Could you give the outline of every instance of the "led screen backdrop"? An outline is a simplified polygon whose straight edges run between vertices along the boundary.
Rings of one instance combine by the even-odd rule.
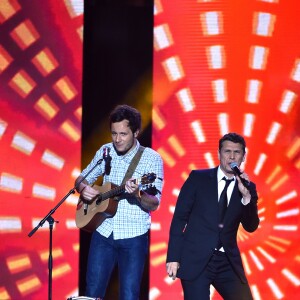
[[[259,206],[260,228],[250,235],[241,228],[238,233],[238,240],[246,273],[255,299],[298,299],[300,295],[300,235],[299,231],[300,151],[299,93],[300,89],[300,5],[298,0],[222,0],[171,0],[156,0],[155,4],[154,47],[153,137],[153,147],[162,154],[165,164],[165,174],[164,189],[161,206],[153,215],[150,269],[150,299],[183,299],[179,280],[172,281],[166,274],[165,263],[169,228],[179,190],[192,169],[209,168],[218,165],[217,151],[219,138],[225,133],[235,131],[245,136],[247,143],[247,157],[243,167],[257,185],[259,196]],[[211,299],[220,299],[216,292],[211,288]]]
[[[0,299],[48,299],[48,264],[50,235],[49,223],[45,222],[31,237],[27,236],[62,198],[73,188],[74,180],[80,170],[81,126],[82,39],[83,33],[83,2],[71,0],[1,0],[0,5],[0,201],[1,205],[0,220],[0,270]],[[77,295],[78,282],[79,233],[74,221],[77,198],[72,193],[53,215],[54,219],[60,223],[54,223],[53,238],[53,254],[52,291],[53,299],[65,299],[72,295]]]

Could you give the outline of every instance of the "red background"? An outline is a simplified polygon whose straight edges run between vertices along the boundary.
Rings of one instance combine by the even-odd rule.
[[[228,131],[237,132],[245,136],[247,143],[247,158],[243,167],[257,185],[259,196],[259,208],[260,226],[255,233],[250,234],[240,229],[238,235],[238,240],[250,285],[255,299],[296,299],[300,296],[299,198],[300,147],[299,142],[300,125],[299,120],[299,76],[294,76],[296,67],[299,63],[300,50],[299,41],[299,18],[300,4],[296,1],[201,1],[160,0],[156,2],[155,29],[162,25],[167,28],[169,43],[166,47],[158,47],[154,50],[153,145],[164,157],[165,165],[165,182],[162,203],[158,211],[153,214],[153,219],[150,267],[150,291],[151,299],[182,299],[180,280],[173,281],[168,278],[165,269],[165,263],[169,226],[179,190],[191,170],[216,166],[218,162],[217,151],[219,138]],[[252,50],[254,46],[264,47],[268,52],[264,68],[254,68],[251,64]],[[210,12],[218,13],[218,33],[208,35],[201,18]],[[164,66],[167,59],[176,57],[180,63],[182,75],[175,80],[170,79]],[[210,46],[223,46],[222,59],[223,65],[219,68],[213,68],[209,61],[208,51]],[[266,35],[258,34],[256,16],[260,13],[267,13],[273,20]],[[248,80],[258,80],[262,85],[255,103],[247,102],[247,84]],[[185,111],[176,94],[183,89],[189,89],[194,105],[190,111]],[[214,80],[224,80],[226,84],[226,98],[224,102],[218,102],[212,86]],[[286,113],[279,110],[284,94],[288,91],[294,94],[295,100]],[[193,131],[191,124],[196,121],[200,123],[202,128],[202,140],[198,141],[199,136]],[[249,113],[254,121],[246,128],[244,121]],[[275,124],[279,124],[279,129],[271,141],[270,137]],[[220,299],[216,292],[211,288],[211,299]],[[161,37],[154,36],[155,43]]]

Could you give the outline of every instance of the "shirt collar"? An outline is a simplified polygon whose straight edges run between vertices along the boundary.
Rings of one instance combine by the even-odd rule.
[[[129,152],[124,155],[123,159],[126,161],[128,160],[131,161],[134,156],[137,152],[140,146],[140,144],[138,140],[136,140],[136,146]]]
[[[217,173],[217,177],[218,183],[222,180],[225,175],[226,179],[229,179],[224,173],[220,167],[219,165]],[[234,183],[236,179],[235,176],[233,177],[234,181]]]

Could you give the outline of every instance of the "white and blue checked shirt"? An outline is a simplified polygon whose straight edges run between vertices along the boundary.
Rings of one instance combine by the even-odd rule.
[[[150,212],[142,208],[138,200],[130,194],[125,198],[121,198],[118,202],[118,206],[116,214],[110,218],[106,218],[103,222],[97,229],[98,232],[108,238],[113,231],[114,239],[122,239],[135,237],[145,233],[149,230],[151,223],[151,217]],[[112,143],[105,144],[98,150],[89,165],[82,171],[81,175],[84,177],[103,156],[103,150],[106,146],[110,148],[111,164],[111,170],[109,175],[104,175],[103,179],[103,183],[108,182],[120,186],[127,170],[141,143],[137,142],[136,148],[124,155],[118,155],[115,150]],[[144,175],[150,173],[155,173],[157,177],[153,183],[159,192],[156,195],[160,202],[163,183],[159,178],[163,179],[163,161],[161,157],[157,152],[150,148],[146,147],[134,172],[132,178],[140,178]],[[93,184],[97,180],[99,176],[103,175],[105,167],[104,161],[88,175],[86,179],[89,184]]]

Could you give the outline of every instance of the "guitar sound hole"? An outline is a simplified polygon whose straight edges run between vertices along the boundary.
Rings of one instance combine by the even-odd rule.
[[[102,202],[102,198],[100,194],[97,198],[96,203],[96,205],[98,205]]]

